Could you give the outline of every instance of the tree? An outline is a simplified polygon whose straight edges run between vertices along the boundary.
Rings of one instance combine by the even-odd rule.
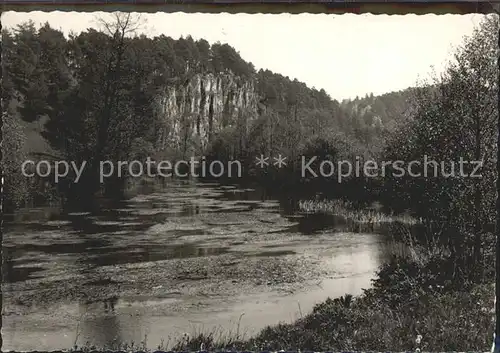
[[[385,192],[392,200],[399,199],[394,204],[410,208],[416,215],[443,227],[439,235],[441,242],[446,243],[451,253],[457,260],[457,271],[462,271],[467,277],[478,280],[482,278],[483,259],[482,251],[487,225],[493,222],[495,211],[491,180],[495,178],[494,164],[496,132],[494,128],[497,117],[496,100],[498,85],[496,81],[496,68],[494,64],[497,53],[497,21],[488,17],[456,53],[455,61],[451,63],[443,75],[437,78],[433,84],[414,92],[413,107],[414,117],[401,132],[393,137],[385,152],[384,160],[423,161],[424,157],[437,162],[447,164],[447,173],[459,174],[458,166],[452,172],[450,162],[457,163],[461,157],[465,161],[483,160],[482,178],[446,176],[442,166],[437,165],[437,176],[419,177],[389,178]],[[425,167],[421,166],[418,172],[425,173]],[[465,171],[469,174],[472,170],[470,165]],[[468,249],[473,249],[470,257]],[[435,173],[433,165],[431,173]]]
[[[1,174],[3,181],[3,189],[2,194],[4,205],[4,210],[10,211],[15,208],[22,206],[29,199],[28,188],[27,178],[21,173],[21,165],[26,159],[26,155],[23,150],[26,138],[23,132],[20,122],[12,111],[11,106],[2,113],[2,140],[1,147],[2,153]]]

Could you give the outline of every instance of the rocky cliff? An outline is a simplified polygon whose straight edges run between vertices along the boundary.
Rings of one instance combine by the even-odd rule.
[[[195,74],[183,82],[166,86],[158,98],[158,105],[162,123],[158,136],[157,146],[161,151],[168,147],[179,148],[187,138],[197,142],[203,151],[210,142],[215,133],[226,127],[245,124],[244,129],[250,120],[256,117],[258,100],[254,80],[244,79],[229,72],[214,75],[210,73],[202,74]]]

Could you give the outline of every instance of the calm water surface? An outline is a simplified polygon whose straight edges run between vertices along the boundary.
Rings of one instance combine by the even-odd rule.
[[[4,301],[3,324],[3,350],[46,350],[67,349],[76,344],[109,347],[119,342],[146,342],[146,346],[155,349],[162,341],[167,344],[184,333],[219,330],[225,332],[238,329],[248,337],[267,325],[291,321],[311,311],[316,303],[348,293],[355,295],[368,288],[376,270],[386,259],[390,250],[382,235],[372,233],[350,232],[346,224],[330,217],[296,215],[289,202],[278,202],[261,191],[190,182],[192,183],[166,185],[162,190],[140,195],[98,211],[68,213],[46,208],[24,210],[11,217],[5,228],[3,251],[3,281]]]

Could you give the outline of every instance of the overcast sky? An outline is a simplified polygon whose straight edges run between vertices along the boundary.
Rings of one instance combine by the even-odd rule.
[[[464,35],[469,35],[481,19],[483,15],[412,15],[398,16],[376,15],[339,15],[305,14],[297,15],[231,14],[143,13],[142,18],[145,22],[143,32],[149,35],[163,34],[175,38],[190,35],[195,39],[203,38],[212,43],[219,41],[233,46],[245,60],[253,63],[257,69],[265,68],[301,81],[318,89],[323,88],[335,99],[352,98],[370,93],[379,94],[414,86],[418,79],[429,77],[432,65],[438,73],[442,70],[454,47],[460,44]],[[3,27],[9,28],[25,21],[32,20],[37,24],[48,22],[54,27],[67,33],[71,31],[79,32],[90,27],[96,27],[96,17],[110,14],[96,12],[92,13],[57,12],[4,13],[1,18]]]

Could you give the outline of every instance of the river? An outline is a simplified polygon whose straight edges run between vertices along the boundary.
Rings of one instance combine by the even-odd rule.
[[[43,208],[20,210],[4,224],[3,253],[3,351],[51,350],[68,349],[74,346],[116,347],[118,343],[142,342],[151,349],[170,345],[180,336],[202,331],[233,332],[249,337],[268,325],[292,321],[310,312],[316,303],[346,294],[360,295],[363,288],[369,288],[375,272],[391,252],[383,235],[374,233],[350,232],[345,223],[332,218],[297,214],[290,205],[273,199],[260,190],[194,182],[184,183],[177,182],[167,185],[162,189],[138,195],[95,212],[62,213],[59,209]]]

